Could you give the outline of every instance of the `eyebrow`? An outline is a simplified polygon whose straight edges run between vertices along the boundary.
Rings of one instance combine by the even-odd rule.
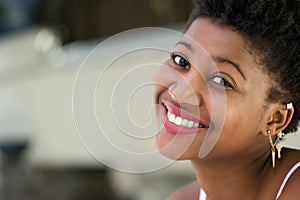
[[[227,59],[220,57],[216,57],[212,59],[216,62],[222,63],[226,63],[231,65],[240,73],[243,78],[243,79],[247,80],[239,65]]]
[[[177,42],[175,46],[179,45],[183,45],[184,46],[192,52],[194,52],[195,51],[191,44],[187,43],[183,41],[178,41],[180,42]]]

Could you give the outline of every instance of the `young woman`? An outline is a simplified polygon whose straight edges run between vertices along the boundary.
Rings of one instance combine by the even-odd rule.
[[[185,199],[189,200],[198,199],[220,200],[227,199],[271,200],[278,199],[296,200],[300,199],[300,151],[282,148],[280,141],[284,135],[297,130],[300,117],[300,40],[300,4],[298,0],[243,0],[239,1],[225,0],[199,0],[194,2],[195,7],[191,14],[185,34],[175,47],[170,57],[164,64],[161,70],[155,78],[157,82],[155,89],[155,102],[161,106],[157,113],[161,121],[162,128],[157,136],[157,146],[162,154],[172,159],[181,160],[190,160],[197,178],[196,181],[179,189],[169,197],[170,200]]]

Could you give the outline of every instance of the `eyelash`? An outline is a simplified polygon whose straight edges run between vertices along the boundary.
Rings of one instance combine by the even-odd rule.
[[[170,56],[174,64],[185,70],[188,70],[186,71],[190,70],[190,64],[189,62],[184,56],[177,53],[171,53],[171,55]]]
[[[212,77],[208,79],[210,80],[208,81],[213,81],[213,83],[214,83],[220,86],[225,88],[225,90],[230,90],[234,89],[233,85],[223,77],[221,76],[223,75],[217,74]],[[216,78],[218,78],[218,80],[219,82],[214,81],[215,80],[212,80]]]
[[[182,55],[178,54],[180,53],[176,53],[172,52],[170,56],[174,64],[187,71],[190,70],[190,64],[188,60]],[[225,87],[225,90],[230,90],[234,89],[233,85],[223,77],[219,74],[217,74],[207,80],[212,81],[213,81],[213,83],[220,86],[221,87]],[[218,78],[219,81],[221,81],[221,83],[217,83],[217,82],[212,80],[216,78]]]

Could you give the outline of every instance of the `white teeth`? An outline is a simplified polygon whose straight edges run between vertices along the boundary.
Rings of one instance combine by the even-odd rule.
[[[188,120],[187,119],[183,119],[181,125],[183,126],[187,126],[188,122]]]
[[[193,129],[194,128],[198,128],[199,124],[200,123],[194,123]]]
[[[175,117],[175,115],[174,114],[170,114],[169,118],[168,116],[169,121],[174,123]]]
[[[182,126],[190,128],[204,128],[204,125],[197,123],[199,122],[195,122],[185,119],[181,118],[183,117],[176,116],[172,113],[168,111],[167,113],[168,119],[171,122],[179,126]]]
[[[181,125],[182,121],[182,118],[177,116],[175,119],[174,123],[177,125]]]
[[[194,126],[194,122],[192,121],[188,121],[187,127],[190,128],[192,128]]]
[[[171,114],[168,110],[167,114],[168,118],[169,118]]]

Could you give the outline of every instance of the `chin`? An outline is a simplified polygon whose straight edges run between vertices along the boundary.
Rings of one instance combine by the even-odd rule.
[[[157,148],[161,154],[168,158],[172,160],[189,160],[193,159],[198,158],[198,151],[195,151],[197,153],[193,153],[194,151],[191,151],[191,145],[185,145],[185,141],[184,143],[180,138],[175,138],[172,134],[161,133],[157,135],[156,140],[156,144]]]

